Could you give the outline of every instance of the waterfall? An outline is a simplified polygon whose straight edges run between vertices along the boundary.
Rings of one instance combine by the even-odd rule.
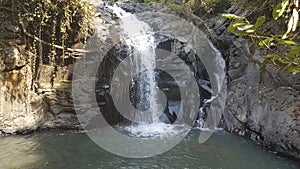
[[[132,61],[133,67],[137,70],[134,72],[139,72],[137,79],[133,79],[133,85],[135,85],[135,98],[134,103],[136,108],[142,111],[146,109],[149,110],[150,114],[144,114],[134,115],[139,117],[136,117],[133,119],[141,119],[149,123],[157,122],[160,114],[157,101],[157,84],[155,78],[155,70],[156,66],[155,61],[156,54],[155,53],[155,49],[157,44],[155,42],[154,33],[149,25],[142,21],[138,20],[134,14],[129,13],[118,7],[115,5],[110,7],[120,20],[120,28],[122,29],[120,33],[120,40],[124,43],[129,47],[129,56]]]

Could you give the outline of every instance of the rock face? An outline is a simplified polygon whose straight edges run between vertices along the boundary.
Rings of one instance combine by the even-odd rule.
[[[126,11],[137,12],[156,11],[169,13],[186,18],[203,30],[197,36],[201,38],[194,39],[186,35],[196,33],[191,27],[181,27],[179,32],[167,31],[181,25],[174,21],[174,25],[162,25],[156,20],[160,14],[148,13],[138,15],[151,25],[155,31],[169,38],[176,39],[190,55],[186,55],[186,60],[198,75],[198,85],[207,91],[206,95],[215,94],[221,92],[219,103],[212,107],[209,113],[223,113],[223,120],[220,126],[225,128],[229,131],[245,136],[278,152],[300,159],[300,74],[290,75],[283,70],[271,67],[260,73],[259,66],[262,58],[256,50],[250,48],[245,40],[241,40],[226,33],[227,21],[220,18],[211,19],[207,25],[194,15],[171,12],[165,9],[161,5],[151,4],[145,5],[125,4]],[[40,64],[37,72],[31,67],[35,64],[32,60],[32,55],[28,54],[23,46],[11,46],[1,44],[0,71],[1,88],[0,93],[0,134],[23,133],[39,129],[56,128],[80,128],[74,109],[71,87],[72,75],[76,60],[69,58],[68,63],[57,68],[55,78],[51,77],[53,66]],[[102,15],[103,9],[99,8],[99,14],[103,18],[95,20],[95,24],[101,24],[97,37],[100,41],[113,43],[119,36],[110,32],[110,22],[114,20],[112,16]],[[107,95],[106,80],[100,82],[96,90],[98,106],[108,110],[107,118],[112,118],[112,123],[118,123],[113,119],[120,119],[117,114],[115,118],[109,115],[114,112],[111,98]],[[211,58],[214,57],[212,47],[197,42],[208,40],[203,32],[210,32],[211,38],[213,42],[221,52],[226,62],[226,73],[227,85],[217,82],[223,77],[215,76],[224,69],[216,59],[212,62]],[[207,77],[200,77],[205,74],[202,63],[209,65],[211,71],[207,72],[211,83],[220,85],[211,85]],[[167,94],[175,100],[178,100],[178,92],[174,89]],[[161,82],[162,88],[169,82]],[[88,92],[93,92],[93,89],[84,89]],[[82,111],[86,112],[83,104]],[[76,79],[82,83],[87,82]],[[198,62],[200,57],[203,62]]]
[[[1,91],[0,108],[0,130],[2,134],[25,133],[39,129],[60,128],[74,129],[80,127],[74,107],[74,98],[72,98],[72,79],[74,72],[75,58],[66,58],[65,64],[59,65],[55,68],[51,65],[41,63],[37,65],[33,58],[36,58],[26,50],[17,46],[6,45],[1,48],[4,54],[1,57]],[[197,29],[189,23],[174,17],[165,15],[165,19],[171,19],[172,24],[163,26],[159,19],[152,22],[150,16],[145,15],[139,16],[148,21],[161,36],[166,36],[165,40],[161,40],[160,46],[166,45],[173,46],[169,49],[178,53],[194,73],[200,88],[206,88],[201,91],[202,101],[210,97],[211,93],[217,94],[223,84],[215,85],[210,85],[209,79],[213,79],[214,83],[218,81],[216,74],[220,71],[224,71],[224,66],[217,66],[219,61],[216,58],[216,52],[211,46],[205,34]],[[120,122],[120,116],[116,113],[111,98],[105,87],[111,76],[113,65],[117,63],[119,58],[110,62],[113,57],[107,56],[108,63],[99,69],[104,75],[97,85],[95,90],[92,88],[82,88],[83,94],[90,93],[91,96],[97,95],[97,104],[92,112],[97,112],[96,109],[104,109],[108,120],[113,124]],[[116,18],[103,8],[101,3],[97,14],[99,17],[93,22],[98,26],[98,30],[93,38],[96,39],[91,46],[95,48],[103,47],[105,51],[115,43],[119,37],[110,30],[111,26],[111,22]],[[133,9],[143,11],[161,10],[163,6],[159,5],[145,5],[137,6]],[[175,88],[170,87],[172,90],[166,92],[169,97],[174,101],[178,100],[179,91]],[[83,116],[87,115],[89,108],[82,104],[79,109]],[[93,67],[98,61],[90,59],[82,66]],[[168,81],[162,81],[159,85],[163,88],[167,88],[171,86]],[[86,75],[95,75],[90,78],[95,78],[96,74],[91,70],[86,69]],[[211,70],[207,73],[202,63],[210,65]],[[79,78],[75,81],[83,84],[88,82]],[[194,31],[198,36],[198,38],[191,36],[190,31]],[[86,102],[88,104],[91,100],[81,100],[81,103]],[[170,39],[169,44],[162,44]],[[98,55],[105,55],[105,53],[95,53]],[[173,27],[178,26],[184,22],[184,25],[180,27]],[[198,112],[192,112],[196,117]],[[76,99],[82,99],[79,95]],[[156,15],[152,11],[151,15]],[[55,70],[55,76],[52,75]],[[183,117],[188,119],[191,117]],[[185,81],[180,82],[185,84]],[[186,115],[180,115],[181,117]],[[93,126],[88,127],[93,128]]]
[[[246,135],[252,139],[262,143],[267,146],[280,152],[291,155],[297,158],[300,158],[300,116],[300,101],[299,99],[300,95],[298,86],[300,81],[300,74],[293,76],[281,70],[273,70],[269,71],[267,68],[261,75],[259,72],[259,66],[251,61],[237,68],[234,64],[241,63],[237,61],[237,63],[229,63],[228,77],[230,81],[228,85],[228,92],[227,109],[224,115],[227,125],[228,130],[236,132],[242,135]],[[234,56],[236,60],[245,60],[245,55],[242,54]],[[291,79],[288,80],[279,77],[284,74]]]
[[[33,12],[38,6],[44,9],[43,15],[48,15],[46,11],[50,12],[53,6],[47,4],[47,2],[24,2],[1,1],[1,8],[10,9],[1,11],[0,20],[3,22],[0,27],[0,126],[0,134],[24,133],[39,129],[52,128],[78,128],[78,122],[74,113],[70,89],[72,77],[72,72],[75,60],[73,57],[73,52],[62,51],[60,45],[64,47],[80,48],[82,39],[86,36],[78,31],[82,27],[78,25],[79,21],[82,17],[75,14],[81,13],[76,11],[72,19],[73,23],[65,24],[70,26],[70,31],[68,31],[68,37],[63,35],[57,28],[63,29],[63,26],[56,25],[66,14],[62,15],[56,14],[53,21],[50,17],[43,21],[42,17],[31,17],[30,12],[34,15],[42,11]],[[36,35],[38,29],[33,25],[39,25],[39,36]],[[43,25],[38,23],[44,22]],[[70,13],[74,10],[70,9]],[[62,41],[58,39],[66,39]],[[25,3],[25,6],[20,4]],[[67,4],[62,5],[67,7]],[[19,16],[22,16],[21,21]],[[26,16],[22,14],[25,12]]]
[[[20,133],[24,133],[39,129],[52,128],[74,128],[78,127],[78,123],[74,114],[70,89],[72,76],[72,65],[67,65],[62,67],[58,67],[54,82],[52,83],[51,72],[53,71],[53,67],[48,65],[40,65],[36,78],[34,78],[34,74],[32,70],[32,58],[33,56],[27,53],[19,47],[13,46],[3,46],[2,50],[6,52],[0,57],[0,64],[3,68],[0,75],[1,81],[0,116],[0,130],[2,134]]]
[[[245,136],[273,150],[283,154],[300,159],[300,98],[300,74],[292,75],[281,69],[269,66],[260,74],[259,64],[263,59],[255,49],[251,49],[246,40],[239,39],[229,35],[225,30],[228,23],[223,19],[217,18],[218,22],[212,21],[217,24],[212,28],[216,33],[213,38],[215,43],[222,52],[227,62],[227,78],[228,80],[226,109],[223,115],[224,120],[221,126],[232,132]]]
[[[141,5],[141,6],[135,5],[135,10],[139,10],[144,12],[137,14],[137,17],[151,26],[156,35],[156,40],[158,43],[158,49],[174,53],[178,56],[176,61],[171,56],[165,55],[159,56],[159,51],[157,51],[157,64],[164,68],[168,68],[181,73],[176,74],[173,78],[180,79],[178,82],[180,86],[187,86],[189,80],[182,70],[186,64],[189,68],[188,72],[194,72],[194,78],[198,83],[200,90],[200,99],[201,105],[203,104],[205,99],[209,99],[211,94],[216,95],[224,88],[225,66],[223,59],[210,43],[205,33],[186,20],[175,15],[160,13],[156,13],[157,9],[151,5]],[[117,112],[111,108],[107,108],[108,104],[104,102],[106,95],[104,94],[106,90],[100,87],[109,85],[114,71],[118,65],[126,56],[128,52],[125,46],[118,42],[120,37],[114,35],[115,30],[119,29],[112,26],[110,29],[112,30],[110,35],[112,40],[115,45],[111,48],[103,58],[98,59],[104,61],[100,64],[97,82],[99,91],[96,91],[97,100],[104,101],[98,105],[104,110],[109,110],[110,113],[105,112],[106,119],[110,117],[110,121],[114,124],[120,122],[124,122],[124,119],[114,120],[116,119],[111,117],[115,115],[118,117]],[[176,101],[180,100],[180,95],[177,84],[169,78],[163,75],[158,72],[159,76],[158,85],[164,92],[168,98],[169,101],[174,105]],[[105,16],[103,20],[112,21],[114,17],[102,13],[112,13],[107,9],[98,8],[99,16]],[[127,93],[128,88],[126,87],[119,86],[117,94]],[[212,118],[217,116],[217,111],[223,109],[216,109],[216,115],[211,116],[210,120],[213,125],[217,123],[217,118]],[[225,102],[219,100],[219,98],[214,101],[216,105],[222,107]],[[190,119],[189,114],[178,115],[179,119]],[[133,7],[127,4],[123,7],[128,11],[132,11]],[[183,65],[177,64],[170,65],[169,63],[180,63],[180,59],[187,63]],[[125,71],[121,71],[125,74],[119,77],[128,77]],[[127,79],[118,79],[117,82],[123,82]],[[198,111],[195,111],[192,116],[197,116]],[[214,82],[211,86],[210,79]],[[196,101],[198,100],[192,100],[189,102]],[[192,93],[196,95],[198,93]]]

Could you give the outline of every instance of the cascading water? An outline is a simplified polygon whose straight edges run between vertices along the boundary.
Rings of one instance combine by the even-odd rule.
[[[184,131],[186,126],[182,123],[184,125],[171,125],[160,122],[159,117],[163,113],[161,107],[167,105],[162,104],[158,96],[159,94],[158,86],[155,80],[155,68],[161,64],[156,65],[156,56],[160,62],[161,62],[160,54],[157,57],[155,51],[158,44],[156,44],[153,30],[146,22],[139,20],[135,14],[128,13],[118,6],[114,5],[115,6],[107,6],[119,19],[119,29],[121,30],[118,34],[122,44],[124,44],[128,49],[127,54],[127,58],[130,58],[131,66],[133,66],[129,69],[124,68],[119,70],[131,70],[132,72],[123,73],[123,76],[129,73],[136,75],[120,78],[119,78],[118,82],[132,77],[132,83],[135,89],[133,93],[135,99],[130,101],[135,105],[138,113],[132,113],[134,117],[132,115],[124,116],[132,121],[137,122],[129,126],[120,126],[121,129],[125,129],[131,135],[139,137],[164,136],[169,136],[173,134],[178,134],[179,130]],[[190,96],[189,102],[190,106],[198,107],[197,103],[192,101],[193,96],[197,97],[198,91],[187,94]],[[178,72],[177,77],[182,73],[187,74],[191,71],[187,66],[187,70],[182,66],[178,69],[175,68]],[[181,76],[181,86],[186,86],[185,82],[189,82],[191,78],[185,79],[189,76],[182,76],[183,74]],[[196,114],[198,110],[193,110],[188,118],[193,119],[192,114]],[[193,84],[187,88],[182,88],[184,89],[179,91],[189,91],[188,88],[192,88]],[[122,93],[122,89],[118,89],[116,93]],[[186,108],[185,113],[185,118],[189,112]],[[188,127],[189,128],[193,122],[191,121]],[[121,105],[119,111],[123,110]],[[131,113],[131,110],[124,113]],[[198,87],[196,82],[194,87]],[[176,61],[173,63],[181,63]],[[122,87],[122,84],[117,86]],[[191,77],[194,78],[192,74]],[[170,68],[174,69],[174,67]],[[183,97],[187,97],[187,95]]]
[[[147,123],[159,123],[158,117],[162,112],[159,111],[159,105],[157,102],[157,89],[158,87],[155,78],[156,78],[155,67],[156,69],[155,58],[156,58],[155,49],[157,44],[155,42],[154,33],[149,25],[144,22],[137,19],[136,16],[123,10],[115,5],[110,7],[120,20],[120,26],[122,30],[120,34],[121,36],[120,40],[124,43],[129,47],[129,56],[131,60],[134,67],[135,71],[140,73],[137,79],[133,79],[133,85],[135,85],[135,98],[134,102],[136,108],[143,111],[143,110],[147,109],[150,114],[145,114],[143,113],[135,115],[134,119],[136,119],[139,121],[144,121]]]
[[[115,5],[113,6],[107,6],[118,16],[121,32],[117,32],[120,36],[120,40],[128,47],[129,47],[128,56],[132,65],[133,72],[138,72],[137,79],[131,79],[137,89],[134,93],[137,100],[134,100],[135,108],[139,110],[139,114],[134,114],[133,121],[138,122],[127,126],[121,126],[117,127],[119,130],[124,131],[133,137],[140,137],[144,138],[155,137],[169,137],[188,130],[189,128],[184,125],[177,125],[167,124],[160,121],[159,118],[163,113],[163,107],[167,105],[159,98],[161,97],[156,80],[156,74],[155,70],[156,66],[156,55],[155,50],[157,46],[152,28],[146,23],[137,19],[136,15],[129,13]],[[142,111],[146,109],[146,114]]]

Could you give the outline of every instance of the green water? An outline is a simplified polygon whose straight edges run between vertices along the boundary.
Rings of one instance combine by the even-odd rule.
[[[199,144],[197,140],[200,130],[193,130],[181,143],[166,153],[151,158],[139,159],[133,159],[116,156],[103,150],[91,141],[86,135],[68,131],[43,132],[24,136],[13,136],[0,138],[0,169],[97,169],[108,168],[133,169],[156,168],[166,168],[172,169],[176,168],[185,169],[277,169],[300,169],[299,163],[284,158],[271,153],[255,145],[251,142],[240,137],[227,133],[221,131],[214,134],[208,141],[203,144]]]

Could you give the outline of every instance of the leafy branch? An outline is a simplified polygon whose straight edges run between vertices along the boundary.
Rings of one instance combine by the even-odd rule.
[[[289,34],[296,31],[298,25],[300,8],[299,7],[299,0],[284,0],[276,6],[272,13],[273,19],[277,20],[285,15],[289,17],[286,32],[282,35],[265,35],[259,30],[266,22],[267,18],[264,16],[257,18],[255,23],[251,23],[248,19],[242,16],[238,16],[233,14],[224,14],[221,16],[234,20],[229,26],[227,30],[237,36],[243,37],[244,36],[251,38],[256,45],[260,48],[265,47],[269,54],[265,55],[265,59],[261,65],[261,70],[263,70],[267,64],[272,63],[277,66],[281,67],[285,69],[289,72],[293,74],[300,72],[300,44],[293,39],[296,37],[289,37]],[[285,50],[276,50],[275,48],[280,46]]]

